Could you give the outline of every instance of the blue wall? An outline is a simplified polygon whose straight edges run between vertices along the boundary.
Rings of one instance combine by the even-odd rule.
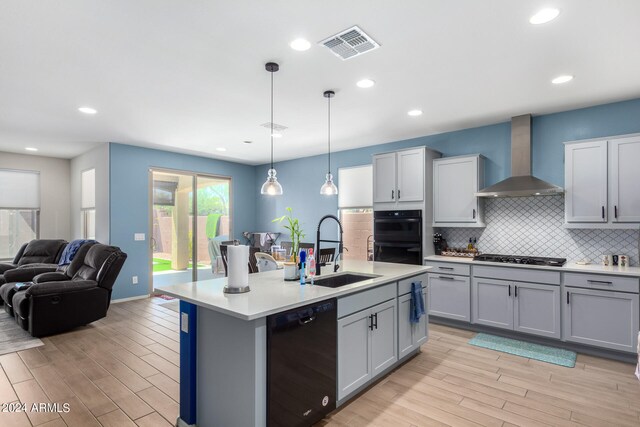
[[[532,153],[533,173],[538,177],[560,186],[564,185],[564,159],[563,142],[573,140],[640,132],[640,99],[633,100],[540,116],[534,116],[532,123]],[[337,169],[342,167],[371,164],[371,154],[424,145],[441,152],[444,156],[450,156],[480,153],[486,157],[485,170],[485,185],[490,185],[510,176],[510,122],[462,130],[340,152],[332,154],[332,169],[337,182]],[[337,213],[337,197],[320,196],[319,191],[326,172],[326,155],[322,155],[275,163],[278,177],[284,188],[284,196],[271,198],[263,195],[257,203],[256,228],[265,231],[278,229],[276,225],[270,223],[271,219],[284,213],[285,207],[293,207],[295,216],[302,222],[308,241],[315,241],[315,228],[322,215]],[[256,167],[256,187],[261,186],[266,177],[268,164]]]
[[[149,240],[149,169],[155,167],[191,171],[232,177],[232,229],[235,238],[239,238],[242,232],[254,230],[256,207],[255,201],[260,192],[255,186],[255,167],[207,158],[112,143],[110,149],[110,243],[120,247],[128,254],[128,258],[113,290],[113,299],[124,298],[148,294],[149,272]],[[146,241],[134,241],[133,237],[135,232],[144,233],[148,236]],[[131,277],[135,275],[139,277],[139,285],[132,285]]]

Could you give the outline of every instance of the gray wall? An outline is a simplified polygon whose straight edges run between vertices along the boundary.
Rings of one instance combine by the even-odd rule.
[[[70,239],[71,235],[70,204],[70,160],[64,159],[0,152],[0,168],[5,169],[27,170],[40,172],[40,189],[41,197],[40,204],[41,208],[40,219],[40,238],[55,238]]]
[[[110,227],[109,218],[109,144],[105,143],[98,147],[72,159],[70,163],[71,174],[70,178],[71,188],[71,238],[77,239],[82,237],[81,216],[81,175],[83,171],[94,168],[95,169],[96,189],[96,240],[102,243],[108,244]]]

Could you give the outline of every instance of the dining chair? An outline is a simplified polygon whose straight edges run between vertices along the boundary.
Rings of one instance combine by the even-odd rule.
[[[277,269],[278,265],[275,259],[270,255],[266,253],[260,252],[255,253],[255,257],[257,260],[257,266],[258,272],[272,271]]]

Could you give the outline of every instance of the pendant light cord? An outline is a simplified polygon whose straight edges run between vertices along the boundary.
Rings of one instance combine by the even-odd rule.
[[[331,162],[330,158],[331,154],[330,145],[330,139],[331,119],[331,112],[330,114],[331,109],[330,104],[331,96],[327,97],[328,101],[328,172],[330,175],[331,171]]]
[[[273,169],[273,125],[274,127],[273,120],[273,107],[274,104],[273,99],[273,91],[274,93],[273,84],[273,70],[271,73],[271,121],[270,119],[271,129],[270,137],[271,145],[271,169]]]

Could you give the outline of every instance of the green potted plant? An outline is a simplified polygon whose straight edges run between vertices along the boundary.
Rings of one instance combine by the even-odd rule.
[[[286,208],[287,214],[280,217],[273,219],[272,222],[276,222],[280,223],[286,219],[288,224],[283,225],[284,228],[289,231],[292,243],[292,250],[293,262],[297,262],[297,256],[299,252],[299,246],[301,239],[305,237],[304,233],[300,226],[299,220],[292,215],[292,208],[288,207]]]

